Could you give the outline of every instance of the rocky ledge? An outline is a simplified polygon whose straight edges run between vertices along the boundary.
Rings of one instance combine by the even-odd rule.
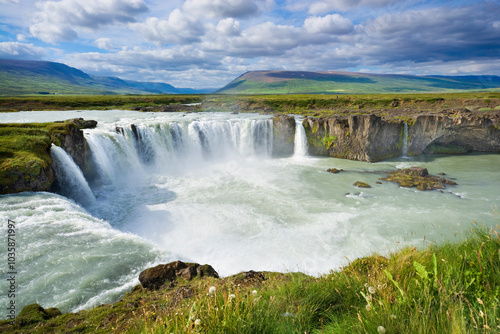
[[[50,155],[50,149],[52,144],[62,147],[73,159],[84,173],[89,166],[88,151],[87,143],[84,137],[82,129],[92,128],[98,125],[96,121],[79,118],[61,122],[39,123],[0,124],[0,142],[2,149],[0,153],[0,194],[16,193],[26,191],[49,191],[55,180],[54,172],[51,166],[52,162]]]

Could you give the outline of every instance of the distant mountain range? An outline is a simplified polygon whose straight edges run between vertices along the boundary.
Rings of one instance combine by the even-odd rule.
[[[346,94],[391,93],[450,92],[464,90],[498,90],[500,86],[500,76],[421,76],[386,74],[371,74],[351,72],[339,72],[335,71],[317,72],[293,71],[252,71],[242,75],[224,87],[216,91],[216,93],[231,94],[298,94],[302,93],[315,94]]]
[[[209,93],[214,89],[197,90],[188,88],[177,88],[169,84],[154,82],[143,82],[124,80],[115,77],[93,76],[85,73],[77,69],[60,63],[41,61],[31,61],[4,59],[0,59],[0,96],[13,96],[39,94],[84,94],[88,95],[107,94],[184,94]]]
[[[166,83],[130,81],[115,77],[93,76],[75,68],[60,63],[41,61],[31,61],[4,59],[0,59],[0,96],[7,96],[59,94],[83,94],[87,95],[116,94],[199,94],[206,93],[235,94],[354,94],[387,93],[451,92],[465,90],[500,90],[500,76],[421,76],[386,74],[373,74],[350,72],[336,72],[332,71],[318,72],[292,71],[253,71],[245,73],[217,91],[210,89],[199,90],[187,88],[178,88]]]

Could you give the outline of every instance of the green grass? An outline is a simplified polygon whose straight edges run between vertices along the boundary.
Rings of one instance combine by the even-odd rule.
[[[0,111],[41,110],[108,109],[131,109],[143,107],[152,107],[171,104],[201,103],[200,110],[205,111],[227,111],[273,113],[290,113],[319,116],[359,114],[368,113],[389,114],[394,111],[403,112],[436,112],[446,109],[460,109],[468,106],[472,111],[495,111],[500,102],[500,93],[490,92],[466,92],[468,93],[416,94],[371,94],[345,95],[306,94],[288,95],[143,95],[101,95],[81,96],[77,95],[67,96],[0,97]]]
[[[33,180],[40,174],[41,170],[48,167],[52,163],[49,152],[50,146],[52,142],[57,142],[60,135],[69,133],[70,127],[76,125],[67,123],[25,123],[19,124],[11,123],[9,124],[0,124],[0,193],[7,193],[12,192],[13,187],[20,177],[24,177],[28,181]],[[17,191],[25,191],[30,189],[20,189]]]
[[[404,248],[386,257],[375,255],[355,260],[340,271],[334,271],[320,277],[312,277],[299,273],[262,273],[259,279],[246,279],[243,274],[221,279],[209,278],[177,282],[176,287],[151,292],[137,286],[114,305],[105,305],[75,314],[67,314],[22,327],[9,327],[6,322],[0,323],[0,329],[8,333],[17,330],[27,333],[51,333],[75,331],[83,333],[105,333],[113,331],[127,333],[382,333],[381,325],[387,333],[498,333],[500,329],[500,245],[499,226],[489,228],[476,226],[467,235],[452,242],[433,244],[422,249]],[[215,293],[209,293],[211,285],[215,287]]]

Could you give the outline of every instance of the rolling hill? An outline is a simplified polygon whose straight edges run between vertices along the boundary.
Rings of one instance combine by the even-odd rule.
[[[41,61],[31,61],[4,59],[0,59],[0,96],[14,96],[40,94],[82,94],[86,95],[129,94],[181,94],[204,93],[210,92],[212,90],[197,90],[186,88],[177,88],[171,85],[165,83],[151,82],[143,82],[124,80],[114,77],[93,76],[85,73],[77,69],[60,63]]]
[[[290,71],[251,71],[240,76],[216,92],[224,94],[285,94],[316,93],[326,94],[401,93],[438,92],[453,92],[465,90],[500,90],[500,76],[423,76],[380,74],[371,74],[351,72],[338,72],[334,71],[320,72]]]

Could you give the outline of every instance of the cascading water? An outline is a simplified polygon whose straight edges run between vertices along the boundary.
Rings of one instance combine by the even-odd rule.
[[[296,118],[295,119],[296,125],[294,143],[294,156],[295,158],[307,156],[307,139],[304,127],[302,121],[303,123],[303,119],[302,117],[298,117]]]
[[[80,169],[69,155],[60,147],[53,144],[51,148],[51,157],[53,161],[53,166],[61,193],[66,196],[85,206],[94,205],[96,200],[83,174]]]
[[[211,161],[219,161],[229,158],[241,158],[258,156],[269,157],[272,153],[272,120],[211,120],[182,122],[171,122],[167,124],[156,124],[150,125],[144,124],[124,127],[118,132],[92,132],[86,136],[99,176],[104,179],[104,183],[110,183],[116,174],[122,176],[130,172],[142,174],[147,169],[170,171],[198,168],[202,164]]]
[[[405,121],[404,123],[403,139],[402,156],[402,157],[407,158],[408,156],[408,125]]]

